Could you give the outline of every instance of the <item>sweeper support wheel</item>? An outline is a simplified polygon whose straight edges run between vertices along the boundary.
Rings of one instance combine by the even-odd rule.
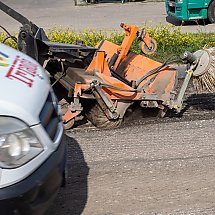
[[[157,43],[155,39],[151,38],[150,39],[150,46],[147,46],[147,45],[144,41],[140,42],[140,48],[143,53],[147,55],[152,55],[156,52],[157,48]]]
[[[88,104],[87,107],[85,110],[85,114],[88,120],[95,126],[99,128],[105,128],[107,129],[112,128],[116,128],[120,126],[123,120],[122,118],[112,119],[108,119],[107,117],[99,105],[96,101],[91,101],[89,106]]]

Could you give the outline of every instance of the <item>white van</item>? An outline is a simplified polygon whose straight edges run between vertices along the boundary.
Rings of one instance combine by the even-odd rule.
[[[28,56],[9,47],[0,43],[0,210],[2,215],[13,214],[43,214],[53,200],[64,181],[66,161],[66,147],[62,139],[64,129],[61,119],[61,111],[54,93],[49,83],[49,80],[41,66],[34,60]]]

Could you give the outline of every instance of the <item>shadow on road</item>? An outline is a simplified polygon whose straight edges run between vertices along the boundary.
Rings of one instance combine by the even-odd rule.
[[[86,162],[85,163],[84,155],[79,144],[75,139],[68,136],[64,135],[63,141],[66,141],[68,148],[68,176],[66,186],[61,189],[55,201],[47,213],[47,215],[71,214],[72,215],[80,215],[83,211],[87,202],[88,194],[88,178],[89,168]]]
[[[190,109],[188,108],[192,107],[199,110],[211,110],[209,111],[215,110],[215,94],[213,93],[204,93],[200,94],[194,94],[189,97],[188,98],[185,102],[186,102],[185,110]]]
[[[167,22],[175,26],[198,26],[196,25],[204,26],[210,24],[205,20],[201,20],[185,21],[179,20],[171,16],[167,16],[166,19]]]

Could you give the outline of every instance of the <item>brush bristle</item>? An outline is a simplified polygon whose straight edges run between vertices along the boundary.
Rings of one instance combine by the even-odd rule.
[[[197,77],[193,77],[193,83],[195,90],[196,88],[197,93],[201,93],[206,92],[214,93],[215,91],[215,47],[213,48],[207,49],[211,56],[211,62],[207,71],[202,75]]]

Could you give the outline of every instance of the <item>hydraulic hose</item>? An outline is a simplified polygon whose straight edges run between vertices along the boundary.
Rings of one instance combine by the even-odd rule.
[[[4,39],[2,43],[4,43],[9,39],[11,38],[12,39],[16,42],[14,43],[17,43],[17,38],[16,37],[11,35],[7,29],[1,25],[0,24],[0,28],[1,28],[5,31],[8,36]]]

